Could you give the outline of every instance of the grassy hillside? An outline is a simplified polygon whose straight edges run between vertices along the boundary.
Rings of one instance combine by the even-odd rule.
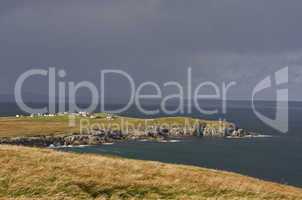
[[[108,128],[115,129],[118,125],[125,128],[126,124],[132,125],[139,128],[143,128],[147,125],[164,125],[162,124],[174,125],[172,124],[183,126],[187,124],[192,125],[198,121],[206,123],[210,127],[216,127],[219,125],[218,121],[210,121],[185,117],[168,117],[152,119],[144,119],[125,117],[117,116],[112,120],[108,120],[104,117],[102,117],[95,119],[76,117],[75,126],[70,127],[68,121],[69,120],[68,116],[58,116],[54,117],[33,117],[35,118],[27,117],[16,118],[14,117],[0,117],[0,137],[34,136],[49,135],[54,135],[76,133],[80,133],[80,125],[82,119],[82,124],[87,125],[91,128],[99,126],[102,128]]]
[[[110,157],[84,154],[86,155],[58,152],[53,150],[0,145],[0,160],[1,164],[0,173],[0,198],[7,199],[11,198],[22,199],[124,199],[221,199],[239,200],[260,199],[270,199],[274,200],[283,199],[302,199],[302,189],[266,182],[232,173],[212,170],[202,168],[179,165],[165,164],[157,162],[132,160],[114,157]]]

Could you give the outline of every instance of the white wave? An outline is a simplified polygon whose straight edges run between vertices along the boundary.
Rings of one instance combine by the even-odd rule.
[[[103,145],[113,145],[115,143],[103,143]]]

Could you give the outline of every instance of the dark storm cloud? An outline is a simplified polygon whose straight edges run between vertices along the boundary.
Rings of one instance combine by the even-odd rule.
[[[274,0],[260,1],[262,0],[250,1],[235,0],[221,1],[214,0],[206,1],[162,1],[158,0],[144,1],[134,0],[122,1],[64,1],[27,1],[18,5],[12,1],[6,1],[10,4],[2,3],[0,12],[10,11],[2,19],[8,27],[31,32],[38,32],[46,34],[44,39],[61,39],[48,37],[53,34],[60,34],[63,40],[65,35],[79,39],[78,44],[86,43],[89,36],[92,40],[97,40],[99,44],[111,46],[123,46],[123,44],[144,48],[148,47],[155,48],[159,46],[168,50],[177,51],[236,51],[240,52],[261,51],[279,51],[301,49],[301,42],[297,41],[302,33],[302,27],[300,23],[302,16],[302,1],[288,1]]]
[[[103,68],[119,68],[127,71],[138,81],[146,80],[163,81],[167,78],[183,81],[186,68],[190,64],[193,69],[195,82],[208,79],[213,81],[232,80],[243,81],[244,87],[234,94],[235,97],[245,96],[246,86],[252,87],[263,74],[269,74],[285,66],[289,66],[291,73],[296,75],[292,87],[296,87],[300,80],[298,72],[302,65],[301,36],[302,2],[298,0],[255,0],[251,1],[239,0],[220,1],[216,0],[200,1],[180,0],[159,0],[81,1],[77,0],[39,1],[29,0],[25,2],[10,0],[0,2],[0,72],[7,75],[1,77],[1,83],[9,82],[0,86],[1,91],[10,92],[18,75],[27,69],[31,68],[55,66],[65,68],[68,72],[69,78],[78,80],[87,79],[93,81],[97,80],[96,72]],[[297,94],[292,98],[298,98],[302,95]]]

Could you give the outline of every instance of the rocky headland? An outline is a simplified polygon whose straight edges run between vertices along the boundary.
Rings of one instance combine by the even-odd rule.
[[[191,136],[200,137],[232,138],[236,138],[251,137],[257,135],[243,129],[235,128],[234,129],[234,125],[224,129],[218,128],[209,127],[205,124],[199,124],[195,127],[186,128],[182,127],[167,128],[153,127],[147,130],[141,129],[129,130],[125,131],[117,130],[95,129],[92,130],[87,133],[78,133],[66,134],[52,135],[30,136],[6,137],[0,137],[0,144],[8,144],[28,146],[45,147],[50,147],[85,145],[98,145],[106,143],[110,143],[118,141],[140,140],[161,141],[168,140],[174,138],[178,138]]]

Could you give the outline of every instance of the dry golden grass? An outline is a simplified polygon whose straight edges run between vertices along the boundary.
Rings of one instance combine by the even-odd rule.
[[[76,126],[70,128],[68,121],[68,116],[60,116],[56,117],[39,117],[35,118],[25,117],[20,118],[10,117],[0,117],[0,137],[8,137],[27,136],[56,135],[63,134],[80,133],[80,123],[84,124],[85,127],[88,121],[89,127],[111,128],[115,129],[117,125],[125,127],[128,123],[130,128],[133,126],[137,128],[139,127],[144,128],[147,124],[147,126],[154,125],[164,125],[162,124],[172,125],[174,124],[182,126],[186,125],[194,125],[197,121],[197,119],[182,117],[169,117],[146,120],[142,119],[125,117],[117,117],[113,120],[108,120],[104,118],[95,119],[83,118],[76,117]],[[198,119],[198,121],[205,122],[210,126],[217,126],[219,125],[217,121],[207,121]]]
[[[282,199],[286,200],[293,199],[302,199],[302,189],[263,181],[232,173],[180,165],[165,164],[158,162],[132,160],[114,157],[58,152],[53,150],[0,145],[0,160],[1,164],[0,173],[0,199],[95,199],[188,199],[231,200],[270,199],[275,200]]]
[[[0,120],[0,137],[8,137],[27,136],[50,135],[55,135],[75,132],[79,130],[78,126],[74,127],[70,127],[69,128],[67,119],[63,119],[58,118],[52,119],[48,118],[44,119],[34,119],[27,117],[22,118],[6,117],[1,117]]]

